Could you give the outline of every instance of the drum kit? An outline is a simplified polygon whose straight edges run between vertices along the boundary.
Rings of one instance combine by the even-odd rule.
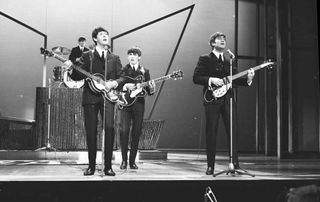
[[[53,69],[53,82],[51,82],[51,86],[53,87],[64,88],[81,88],[84,84],[84,80],[79,81],[75,81],[70,78],[67,71],[65,70],[60,66],[55,66]],[[52,48],[52,52],[53,52],[56,54],[67,57],[71,52],[71,50],[65,47],[59,46]]]

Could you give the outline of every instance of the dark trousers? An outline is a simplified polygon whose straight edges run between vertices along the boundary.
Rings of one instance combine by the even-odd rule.
[[[98,115],[99,111],[103,121],[103,116],[104,102],[102,101],[97,104],[92,104],[84,105],[84,121],[86,133],[86,137],[88,150],[89,168],[95,168],[96,163],[97,143],[97,135]],[[106,100],[105,112],[106,116],[105,121],[105,138],[104,161],[105,169],[112,169],[113,142],[114,144],[114,104]]]
[[[135,162],[136,157],[138,149],[139,141],[140,136],[142,131],[142,127],[144,112],[144,103],[137,102],[132,105],[132,106],[124,108],[121,111],[120,142],[121,146],[122,160],[126,162],[127,162],[128,145],[130,129],[130,128],[132,124],[131,135],[130,154],[129,159],[129,163],[131,164]]]
[[[229,98],[221,98],[225,100],[223,102],[216,104],[205,105],[206,127],[206,144],[207,162],[208,166],[214,167],[215,162],[216,148],[216,139],[218,132],[218,128],[220,116],[222,117],[228,138],[228,142],[229,154],[230,156],[230,102]],[[236,116],[236,111],[235,104],[233,104],[233,110],[232,108],[233,114],[233,144],[232,146],[233,150],[232,155],[234,165],[238,165],[237,145]]]

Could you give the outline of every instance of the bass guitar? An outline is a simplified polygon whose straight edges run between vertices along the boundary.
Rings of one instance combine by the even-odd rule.
[[[83,74],[87,77],[86,79],[88,82],[89,86],[92,91],[96,93],[100,93],[103,97],[103,98],[112,102],[117,102],[117,101],[119,97],[119,93],[118,91],[113,89],[108,89],[106,86],[106,82],[108,82],[104,80],[104,75],[98,73],[92,74],[79,67],[75,65],[71,66],[79,72]],[[57,59],[62,62],[64,62],[68,60],[66,59],[52,51],[47,50],[43,48],[40,48],[40,50],[41,54],[49,57],[53,57]]]
[[[231,87],[231,83],[230,82],[231,76],[226,76],[228,77],[224,77],[223,80],[225,84],[223,86],[217,87],[209,87],[205,90],[204,97],[205,102],[207,102],[208,103],[218,99],[225,95],[230,88]],[[252,68],[254,71],[267,67],[271,68],[275,63],[273,62],[269,62],[269,61],[257,66],[256,66]],[[234,80],[241,77],[246,75],[247,74],[247,70],[246,70],[232,76],[232,80]]]
[[[153,81],[156,83],[166,80],[171,79],[177,80],[175,79],[181,79],[183,76],[183,72],[180,70],[176,71],[172,73],[155,79],[149,81],[143,82],[144,78],[141,74],[135,78],[127,77],[130,81],[127,83],[134,83],[137,89],[133,90],[125,90],[123,89],[120,93],[120,94],[119,98],[117,102],[120,107],[120,108],[125,107],[127,107],[133,105],[138,98],[146,96],[147,93],[145,89],[149,84],[149,83]]]

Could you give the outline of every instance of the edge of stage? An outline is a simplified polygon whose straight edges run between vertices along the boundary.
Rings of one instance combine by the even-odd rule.
[[[289,188],[312,184],[320,185],[320,164],[319,159],[293,159],[279,160],[274,157],[270,157],[254,154],[240,154],[240,167],[256,176],[224,174],[214,177],[205,175],[206,163],[206,156],[203,152],[151,151],[139,151],[137,163],[140,169],[136,170],[129,169],[120,171],[121,155],[119,150],[114,152],[113,166],[116,176],[112,177],[100,175],[101,152],[97,156],[97,170],[94,176],[83,176],[83,172],[87,165],[87,151],[78,152],[14,151],[1,150],[0,155],[0,201],[105,201],[111,199],[115,201],[203,201],[206,188],[210,186],[218,201],[244,200],[249,201],[280,201],[279,199]],[[216,163],[216,172],[228,169],[228,156],[223,153],[218,153]]]

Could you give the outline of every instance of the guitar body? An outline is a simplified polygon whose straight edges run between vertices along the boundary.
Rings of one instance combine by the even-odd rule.
[[[85,80],[87,80],[90,88],[93,92],[102,94],[103,98],[112,102],[117,102],[119,94],[119,92],[113,89],[107,89],[105,83],[106,85],[106,82],[103,75],[98,73],[94,74],[92,74],[84,70],[77,66],[73,66],[75,70],[76,70],[86,76],[87,76]],[[68,60],[61,56],[56,54],[52,51],[47,50],[43,48],[40,48],[40,51],[43,55],[56,58],[62,62],[66,62]],[[66,75],[67,77],[67,72]]]
[[[232,78],[229,76],[222,79],[226,82],[225,83],[223,86],[219,87],[209,87],[205,90],[204,95],[204,99],[206,103],[211,102],[214,100],[218,100],[216,99],[220,98],[226,94],[229,89],[230,89],[231,85],[229,81],[232,80],[239,78],[243,76],[247,75],[248,70],[246,70],[232,76]],[[271,67],[276,63],[268,61],[260,65],[250,68],[253,69],[254,71],[267,67],[273,68]]]
[[[118,103],[120,107],[127,107],[133,105],[138,98],[141,97],[145,97],[147,94],[146,90],[143,88],[138,88],[132,91],[128,90],[124,90],[120,92],[120,94],[119,99],[117,103]],[[127,77],[131,80],[127,83],[135,83],[135,84],[143,82],[144,78],[142,75],[140,75],[135,78]]]
[[[228,83],[220,87],[216,87],[210,88],[210,87],[206,89],[204,95],[204,99],[206,102],[210,102],[214,100],[218,100],[217,99],[222,97],[226,94],[229,89],[230,89],[231,85],[232,84]]]
[[[93,74],[94,78],[94,79],[87,77],[86,80],[88,81],[89,87],[93,92],[102,94],[103,98],[112,102],[117,102],[119,98],[119,93],[117,90],[111,89],[107,89],[105,86],[106,81],[104,81],[104,77],[102,74],[97,73]]]
[[[68,71],[65,71],[63,74],[63,81],[65,85],[69,88],[81,88],[84,84],[84,80],[79,81],[75,81],[70,78],[68,74]]]

